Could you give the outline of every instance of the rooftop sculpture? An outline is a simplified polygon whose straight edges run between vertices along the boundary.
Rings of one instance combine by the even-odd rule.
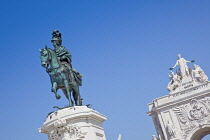
[[[192,69],[189,67],[188,67],[187,63],[191,63],[196,61],[192,60],[193,61],[188,61],[183,58],[182,59],[180,54],[178,54],[178,60],[177,60],[175,65],[171,68],[168,70],[172,70],[176,67],[179,66],[179,67],[174,75],[174,72],[172,71],[170,71],[169,77],[170,81],[167,87],[168,91],[172,92],[178,89],[179,88],[184,87],[182,86],[190,83],[201,83],[206,82],[208,81],[208,77],[206,76],[204,72],[200,67],[199,65],[194,64],[194,69]]]
[[[70,52],[63,46],[61,46],[62,44],[62,38],[61,34],[58,30],[54,30],[52,34],[52,39],[51,41],[54,47],[54,51],[46,46],[45,48],[40,50],[40,54],[41,62],[42,67],[46,68],[46,72],[49,74],[52,86],[51,91],[55,93],[55,95],[56,99],[60,99],[62,97],[57,93],[58,89],[62,89],[62,90],[69,102],[69,107],[74,106],[74,104],[77,106],[81,106],[82,104],[82,100],[80,95],[79,88],[82,84],[82,75],[73,68],[71,63],[72,61]],[[71,95],[73,95],[74,103],[73,101],[71,97]]]
[[[179,54],[177,55],[178,59],[179,60],[177,60],[175,65],[173,65],[175,66],[169,69],[172,70],[173,69],[177,66],[179,66],[179,74],[182,78],[186,77],[190,75],[190,69],[187,65],[187,63],[192,62],[194,62],[194,60],[190,61],[188,61],[183,58],[181,58],[181,54]]]

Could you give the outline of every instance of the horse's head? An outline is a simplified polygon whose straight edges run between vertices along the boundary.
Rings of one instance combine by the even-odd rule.
[[[40,51],[40,55],[41,63],[42,67],[47,68],[49,65],[49,54],[47,48],[43,49],[38,50]]]

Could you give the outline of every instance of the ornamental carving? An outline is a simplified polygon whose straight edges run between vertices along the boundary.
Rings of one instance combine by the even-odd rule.
[[[54,124],[55,129],[51,130],[50,135],[50,140],[83,140],[85,137],[85,133],[81,133],[81,130],[79,126],[75,125],[67,125],[67,124],[66,120],[62,119],[58,119],[60,120],[57,120]]]
[[[169,137],[171,138],[175,138],[176,137],[175,134],[176,134],[174,125],[168,121],[166,125],[166,130],[168,134]]]
[[[194,99],[190,101],[192,102],[190,103],[191,107],[189,111],[189,116],[190,114],[189,119],[192,120],[199,120],[207,116],[208,115],[207,110],[204,104],[201,103],[203,102],[198,102],[198,101]]]
[[[192,99],[189,104],[184,105],[174,108],[173,110],[177,116],[179,121],[182,132],[182,138],[185,139],[186,139],[187,135],[193,130],[198,127],[208,123],[210,120],[210,114],[209,116],[210,110],[210,98],[208,97],[205,98],[201,100]]]

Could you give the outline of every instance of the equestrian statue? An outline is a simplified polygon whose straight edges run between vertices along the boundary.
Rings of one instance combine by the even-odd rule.
[[[47,45],[44,49],[40,49],[40,55],[41,63],[42,67],[46,68],[46,72],[49,74],[52,86],[51,91],[55,93],[55,95],[56,99],[60,99],[62,97],[57,93],[58,89],[62,89],[63,92],[69,102],[69,107],[76,105],[77,106],[81,106],[82,104],[82,99],[80,95],[79,86],[83,85],[82,84],[82,75],[73,68],[72,67],[71,63],[72,61],[70,52],[63,46],[60,45],[62,45],[62,41],[61,34],[58,30],[54,30],[52,34],[52,39],[51,41],[55,49],[53,51],[52,49],[47,47]],[[72,100],[71,96],[73,96],[74,102]]]

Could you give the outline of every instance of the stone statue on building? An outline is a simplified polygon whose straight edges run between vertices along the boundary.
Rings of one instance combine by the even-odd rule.
[[[175,65],[171,68],[169,69],[171,70],[175,68],[177,66],[179,66],[180,73],[181,77],[182,78],[190,76],[190,69],[187,65],[187,63],[192,62],[194,62],[194,60],[190,61],[188,61],[183,58],[182,59],[180,54],[177,55],[178,59],[179,60],[177,60]]]
[[[194,70],[192,71],[193,73],[194,80],[196,80],[198,82],[207,82],[208,81],[208,77],[207,76],[204,72],[200,67],[199,65],[194,64]]]
[[[174,72],[170,71],[169,77],[170,79],[170,81],[167,87],[168,91],[172,91],[176,89],[176,88],[180,86],[181,78],[178,74],[174,74]]]
[[[176,90],[178,87],[180,91],[180,87],[183,88],[182,86],[185,85],[193,80],[193,73],[191,68],[189,67],[188,67],[187,63],[194,62],[194,60],[190,61],[188,61],[183,58],[182,59],[180,54],[176,55],[178,56],[178,60],[177,60],[175,65],[171,68],[169,69],[172,70],[176,67],[179,66],[179,67],[180,68],[176,69],[176,73],[174,75],[174,72],[170,71],[169,77],[170,79],[170,81],[167,86],[167,90],[171,92],[172,91],[176,91],[174,90],[178,91]],[[190,84],[189,86],[191,86]]]
[[[52,34],[52,39],[51,41],[54,47],[54,51],[46,46],[45,49],[40,50],[40,55],[42,66],[47,69],[46,70],[49,74],[52,86],[51,90],[55,93],[55,95],[56,99],[60,99],[61,95],[57,94],[57,89],[62,89],[62,90],[66,97],[69,101],[69,106],[73,106],[75,102],[76,107],[77,106],[81,106],[82,104],[82,100],[80,95],[79,88],[82,84],[82,75],[74,69],[72,67],[71,61],[72,63],[72,61],[70,52],[63,46],[62,45],[62,38],[61,34],[58,30],[54,30]],[[73,103],[71,96],[72,95],[73,95],[74,101]]]

